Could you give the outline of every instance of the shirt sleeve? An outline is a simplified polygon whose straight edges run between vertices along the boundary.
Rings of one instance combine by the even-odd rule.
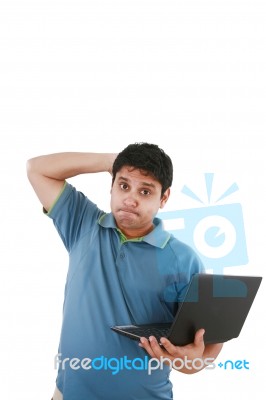
[[[183,301],[191,279],[194,274],[200,273],[204,273],[204,267],[202,262],[198,255],[191,247],[184,243],[176,239],[170,241],[170,246],[172,249],[174,254],[174,258],[171,264],[168,268],[171,272],[171,282],[166,289],[164,296],[166,301],[171,302],[179,303]]]
[[[197,253],[193,249],[188,246],[185,247],[188,249],[181,254],[179,254],[179,261],[182,266],[180,269],[179,279],[178,292],[178,303],[183,301],[188,288],[190,282],[193,275],[200,273],[205,273],[205,269],[203,264]]]
[[[52,219],[57,230],[68,252],[70,252],[79,239],[95,227],[95,225],[103,212],[81,192],[77,191],[72,185],[66,182],[61,193],[46,215]]]

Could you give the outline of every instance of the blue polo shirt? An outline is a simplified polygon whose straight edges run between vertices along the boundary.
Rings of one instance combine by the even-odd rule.
[[[82,193],[78,191],[69,183],[65,183],[63,190],[47,215],[52,218],[55,226],[69,254],[69,265],[65,289],[62,329],[58,353],[58,374],[56,383],[58,388],[63,394],[64,400],[155,400],[172,399],[172,385],[169,379],[170,370],[167,365],[148,374],[147,364],[150,359],[145,351],[138,346],[138,342],[133,341],[114,332],[109,328],[114,325],[165,322],[172,322],[178,303],[183,297],[192,274],[202,271],[202,264],[193,250],[163,229],[162,220],[154,218],[154,230],[142,238],[128,241],[118,230],[112,213],[107,214],[102,211]]]

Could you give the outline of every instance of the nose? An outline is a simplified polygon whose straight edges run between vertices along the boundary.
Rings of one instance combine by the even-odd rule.
[[[137,201],[134,196],[130,195],[128,195],[124,200],[124,202],[123,200],[125,206],[130,208],[131,207],[136,207],[137,205]]]

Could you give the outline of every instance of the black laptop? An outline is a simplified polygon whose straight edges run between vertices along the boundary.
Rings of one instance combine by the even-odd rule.
[[[120,334],[125,335],[131,339],[138,340],[142,337],[149,338],[152,334],[159,341],[162,336],[166,337],[175,345],[185,345],[194,342],[194,336],[196,331],[201,328],[205,328],[205,333],[204,338],[205,344],[216,343],[222,343],[232,339],[238,337],[246,319],[262,280],[262,277],[254,276],[237,276],[213,274],[195,274],[191,280],[184,301],[180,303],[173,323],[161,323],[142,325],[130,325],[112,326],[111,329]]]

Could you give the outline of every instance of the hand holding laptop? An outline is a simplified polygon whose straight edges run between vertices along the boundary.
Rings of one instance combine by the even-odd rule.
[[[141,338],[139,343],[140,347],[144,348],[147,352],[152,358],[156,358],[160,360],[161,357],[169,359],[173,361],[174,359],[179,358],[184,359],[185,355],[188,360],[193,360],[197,358],[202,358],[205,350],[204,337],[205,329],[200,329],[195,333],[195,338],[193,343],[183,346],[176,346],[170,342],[167,338],[163,337],[160,341],[160,344],[154,336],[152,336],[148,339],[144,337]],[[223,345],[217,345],[217,348],[221,349]]]
[[[110,329],[133,340],[140,340],[139,345],[153,358],[159,360],[168,359],[170,363],[176,359],[189,360],[179,371],[187,373],[198,372],[200,368],[195,368],[195,362],[209,359],[212,362],[218,355],[225,341],[238,337],[242,328],[260,285],[262,277],[197,274],[196,274],[192,278],[184,300],[179,306],[177,313],[172,324],[158,324],[114,326]],[[203,369],[205,364],[201,363]]]
[[[183,346],[192,344],[195,340],[195,333],[202,328],[205,330],[204,340],[205,344],[209,344],[222,343],[232,339],[238,337],[249,312],[263,277],[201,274],[197,274],[192,277],[184,301],[180,303],[175,317],[173,322],[169,324],[163,323],[140,325],[129,325],[111,326],[112,330],[131,339],[138,340],[142,337],[148,338],[154,335],[159,342],[161,337],[167,337],[171,343],[177,346]]]

